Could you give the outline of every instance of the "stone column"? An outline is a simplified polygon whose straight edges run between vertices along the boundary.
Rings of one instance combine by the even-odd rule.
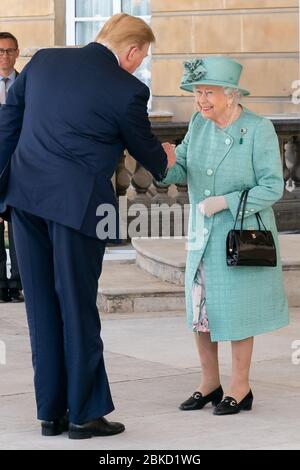
[[[125,162],[126,156],[127,155],[123,154],[118,164],[116,171],[115,179],[116,187],[116,192],[118,197],[122,196],[126,196],[128,188],[129,188],[131,181],[131,175],[127,168]]]
[[[143,204],[147,207],[150,207],[151,203],[151,199],[148,194],[147,194],[151,185],[153,180],[152,176],[140,163],[136,162],[136,166],[131,182],[132,185],[135,190],[135,195],[133,199],[132,203],[137,204]]]
[[[289,140],[284,146],[284,158],[285,162],[288,172],[288,178],[286,184],[286,189],[291,193],[293,198],[300,198],[300,141],[298,136],[292,136]]]

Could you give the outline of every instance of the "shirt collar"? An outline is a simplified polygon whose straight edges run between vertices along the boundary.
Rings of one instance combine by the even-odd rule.
[[[16,72],[14,69],[13,72],[7,77],[5,78],[7,78],[11,81],[14,81],[16,77]],[[0,73],[0,81],[3,77],[4,78]]]
[[[99,43],[102,45],[112,52],[116,58],[118,62],[119,67],[120,66],[120,62],[119,58],[115,52],[105,43]]]

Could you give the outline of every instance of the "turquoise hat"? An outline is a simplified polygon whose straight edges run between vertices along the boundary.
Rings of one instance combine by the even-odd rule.
[[[246,90],[239,87],[239,80],[243,68],[241,64],[227,57],[221,57],[209,56],[211,57],[195,58],[184,62],[184,73],[181,82],[180,88],[189,92],[193,92],[196,85],[211,85],[224,87],[237,88],[244,95],[250,95],[249,91]]]

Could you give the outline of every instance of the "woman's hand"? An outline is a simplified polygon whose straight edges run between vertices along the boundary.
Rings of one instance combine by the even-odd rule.
[[[199,208],[202,214],[208,217],[210,217],[219,212],[223,210],[228,208],[228,206],[226,200],[224,196],[213,196],[207,198],[200,203],[199,204]]]
[[[170,142],[166,142],[162,144],[162,146],[164,150],[167,155],[168,161],[168,169],[172,167],[176,164],[176,156],[175,151],[176,145],[172,144],[168,143]]]

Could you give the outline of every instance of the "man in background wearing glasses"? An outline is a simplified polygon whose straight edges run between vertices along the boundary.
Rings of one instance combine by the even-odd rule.
[[[7,257],[5,247],[5,239],[4,234],[5,230],[4,221],[0,217],[0,302],[20,302],[24,300],[23,296],[21,292],[22,288],[13,237],[12,224],[8,222],[9,250],[11,263],[11,278],[7,280],[6,265]],[[0,106],[6,104],[6,97],[9,89],[12,85],[19,73],[14,68],[16,60],[19,56],[18,41],[11,33],[5,32],[0,32]]]

